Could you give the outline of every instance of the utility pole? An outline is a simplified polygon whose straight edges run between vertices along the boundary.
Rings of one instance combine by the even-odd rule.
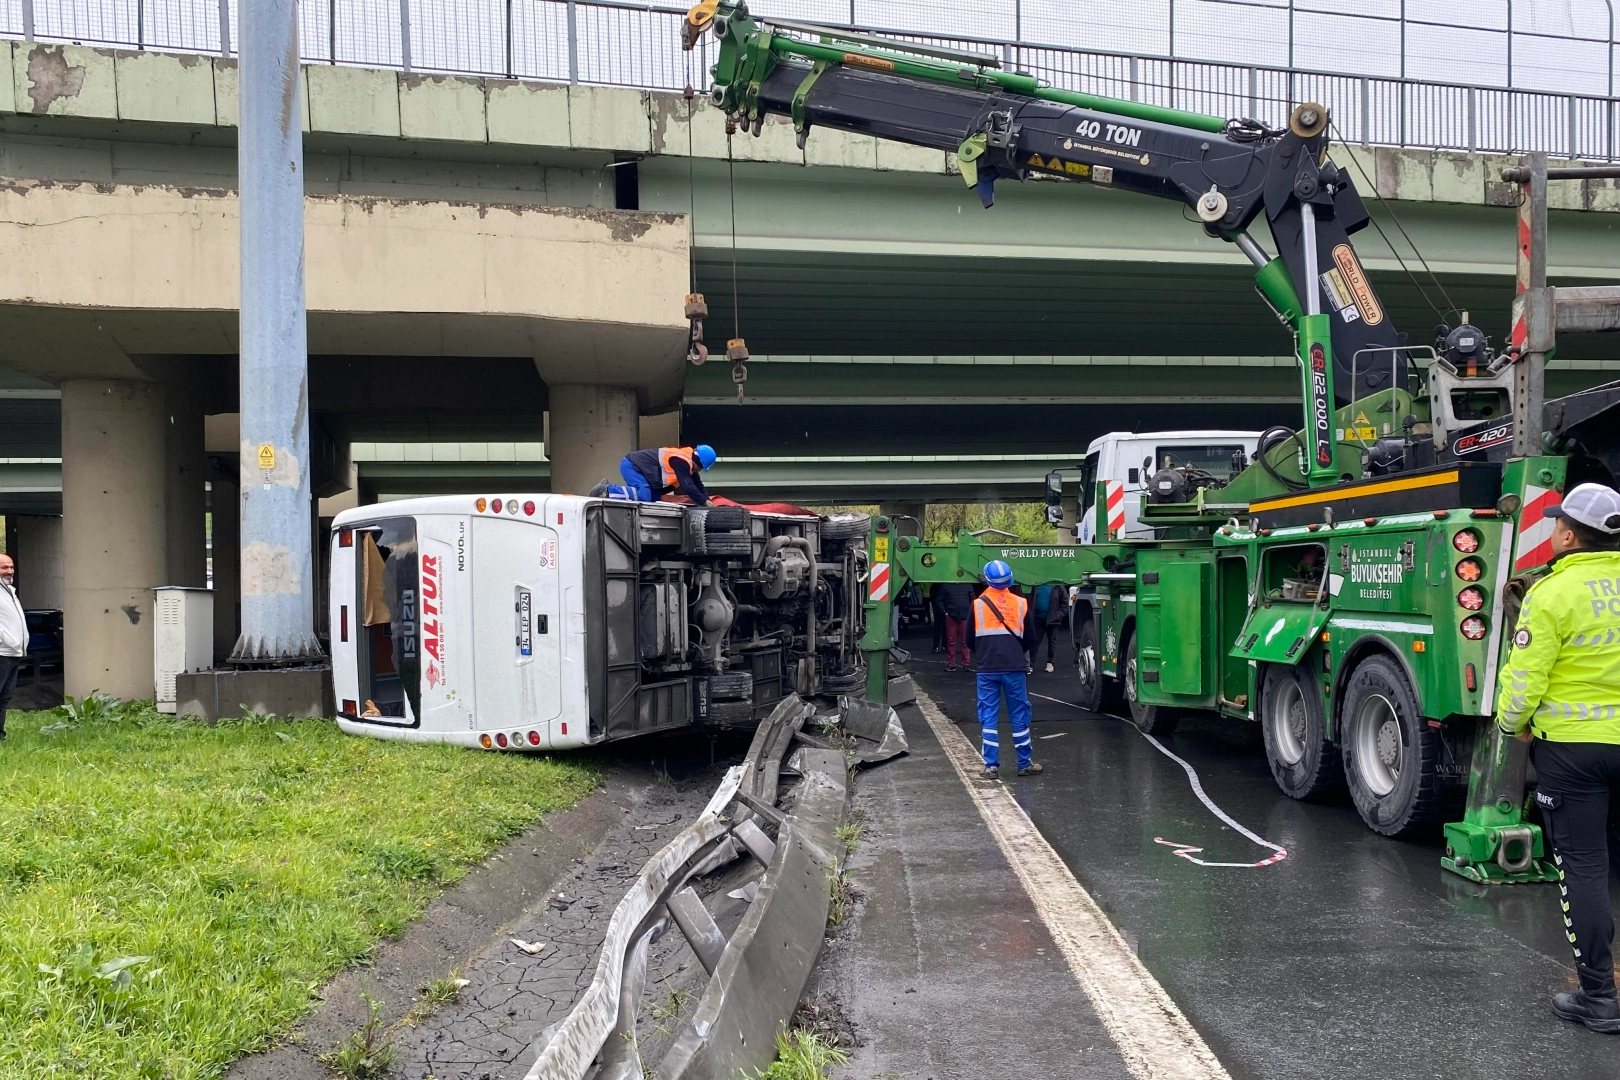
[[[300,72],[296,0],[255,0],[240,6],[239,151],[240,223],[240,348],[241,634],[231,655],[232,664],[258,666],[304,665],[324,658],[314,631],[314,601],[318,591],[313,577],[304,264],[304,166],[302,153]]]
[[[1541,443],[1546,354],[1551,350],[1555,331],[1552,297],[1546,281],[1548,155],[1539,151],[1525,156],[1515,178],[1519,179],[1518,244],[1516,267],[1516,288],[1510,344],[1519,349],[1515,380],[1513,457],[1523,457],[1542,453]]]

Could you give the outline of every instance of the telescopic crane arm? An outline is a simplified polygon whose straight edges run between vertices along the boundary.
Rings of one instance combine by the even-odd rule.
[[[1209,234],[1235,243],[1257,267],[1257,287],[1278,316],[1294,330],[1303,367],[1314,483],[1334,482],[1332,416],[1335,406],[1392,388],[1392,352],[1407,345],[1375,292],[1348,238],[1370,221],[1353,181],[1327,157],[1329,117],[1322,105],[1304,104],[1293,110],[1287,129],[1275,130],[1249,119],[1231,120],[1049,87],[1029,75],[1000,70],[998,58],[778,20],[756,21],[743,0],[706,0],[687,16],[686,45],[712,29],[720,44],[712,70],[714,102],[758,135],[767,114],[791,118],[802,144],[815,127],[827,127],[954,153],[966,181],[990,208],[996,181],[1042,174],[1177,200],[1192,210]],[[1271,259],[1247,231],[1263,212],[1280,255]]]

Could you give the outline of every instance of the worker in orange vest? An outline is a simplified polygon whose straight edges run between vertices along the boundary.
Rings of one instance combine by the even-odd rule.
[[[701,471],[712,467],[717,459],[715,450],[705,443],[694,447],[671,447],[651,448],[634,451],[621,460],[621,476],[627,487],[634,491],[638,501],[657,501],[664,493],[677,490],[688,496],[695,505],[709,505],[710,499],[699,475]]]
[[[1006,701],[1017,758],[1017,776],[1027,776],[1042,772],[1042,766],[1032,760],[1031,722],[1032,712],[1026,685],[1027,659],[1023,642],[1032,639],[1030,623],[1031,609],[1027,599],[1012,590],[1013,572],[1006,562],[996,559],[984,567],[983,578],[988,587],[973,603],[972,653],[977,682],[977,706],[981,729],[984,780],[999,778],[999,717],[1002,700]]]

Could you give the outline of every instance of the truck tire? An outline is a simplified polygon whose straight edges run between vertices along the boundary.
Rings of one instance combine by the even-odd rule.
[[[1371,830],[1390,837],[1409,836],[1433,825],[1442,807],[1437,765],[1441,741],[1437,732],[1429,727],[1421,713],[1417,698],[1401,665],[1386,655],[1376,654],[1359,661],[1345,682],[1339,740],[1349,792],[1363,820]]]
[[[1156,736],[1173,734],[1181,717],[1180,711],[1166,706],[1141,703],[1137,702],[1137,649],[1134,633],[1127,643],[1125,652],[1124,695],[1131,721],[1144,734]]]
[[[710,676],[708,680],[708,687],[711,700],[751,698],[753,689],[753,678],[751,673],[729,673]]]
[[[715,556],[748,556],[752,554],[753,546],[750,537],[745,533],[731,533],[709,533],[705,534],[704,554]]]
[[[724,726],[745,724],[754,720],[754,706],[750,700],[726,700],[724,701],[710,701],[708,719],[709,724]]]
[[[1318,679],[1303,667],[1277,664],[1264,667],[1258,713],[1267,761],[1279,789],[1294,800],[1318,799],[1338,792],[1344,786],[1340,749],[1327,739],[1325,709]]]
[[[819,531],[820,538],[824,541],[840,541],[866,537],[870,530],[870,514],[838,514],[823,519]]]
[[[704,530],[710,533],[735,531],[744,529],[748,526],[749,511],[743,507],[723,506],[709,506],[704,521]]]
[[[1076,702],[1081,708],[1094,712],[1104,712],[1117,706],[1121,695],[1120,681],[1101,673],[1101,656],[1095,621],[1087,618],[1080,626],[1075,636],[1079,690]]]
[[[867,678],[866,668],[861,668],[851,673],[837,674],[823,674],[821,681],[821,691],[825,694],[848,694],[865,690]]]

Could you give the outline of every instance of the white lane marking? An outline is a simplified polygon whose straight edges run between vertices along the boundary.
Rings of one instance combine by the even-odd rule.
[[[1063,737],[1068,733],[1066,732],[1060,732],[1058,733],[1039,737],[1042,741]]]
[[[979,752],[923,691],[917,690],[917,704],[1065,958],[1074,976],[1099,1016],[1131,1074],[1141,1080],[1230,1080],[1227,1072],[1171,998],[1145,968],[1116,929],[1002,784],[975,779],[984,770]]]
[[[1195,857],[1203,848],[1170,841],[1155,836],[1156,843],[1172,848],[1175,855],[1200,866],[1218,868],[1256,868],[1272,865],[1288,857],[1286,849],[1269,841],[1253,832],[1230,816],[1207,795],[1193,766],[1167,748],[1155,737],[1137,729],[1133,729],[1163,754],[1181,766],[1185,772],[1194,793],[1207,809],[1223,822],[1257,845],[1271,850],[1276,854],[1255,862],[1212,862]],[[1029,695],[1079,710],[1078,705],[1040,694]]]

